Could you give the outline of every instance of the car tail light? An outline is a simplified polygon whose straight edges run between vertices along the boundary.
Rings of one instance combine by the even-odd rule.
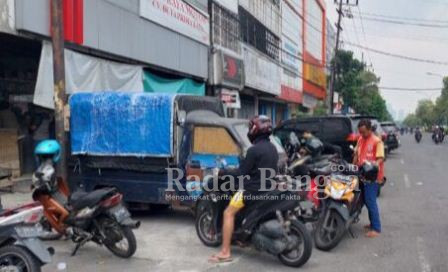
[[[123,197],[121,193],[120,195],[119,193],[105,200],[100,204],[101,206],[106,208],[115,206],[121,203]]]
[[[350,133],[347,138],[346,140],[352,142],[356,142],[358,139],[359,138],[359,134],[355,133]]]

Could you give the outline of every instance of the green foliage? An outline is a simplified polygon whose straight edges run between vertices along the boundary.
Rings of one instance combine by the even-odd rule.
[[[336,56],[338,63],[336,73],[335,90],[340,93],[344,101],[344,104],[353,108],[356,113],[376,116],[381,121],[392,120],[391,116],[387,110],[386,103],[380,94],[378,86],[380,79],[372,72],[367,70],[365,64],[361,62],[353,57],[353,52],[349,51],[339,50]]]
[[[430,127],[435,124],[440,125],[448,125],[448,77],[443,78],[443,88],[441,91],[441,95],[437,99],[435,104],[430,100],[427,99],[419,101],[417,108],[414,114],[408,115],[404,121],[405,125],[417,123],[419,125],[423,125],[427,127]]]

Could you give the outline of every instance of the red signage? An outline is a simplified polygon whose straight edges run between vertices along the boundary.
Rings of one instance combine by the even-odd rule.
[[[301,91],[294,89],[285,85],[281,85],[281,93],[279,97],[279,98],[289,102],[300,104],[303,102],[303,95]]]
[[[73,42],[79,44],[83,44],[83,0],[63,0],[63,17],[64,33],[64,37],[66,41]],[[50,33],[52,33],[51,28],[51,15],[50,18]]]

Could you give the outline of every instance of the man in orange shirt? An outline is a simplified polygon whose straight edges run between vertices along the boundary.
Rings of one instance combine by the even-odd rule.
[[[377,237],[381,232],[381,225],[377,199],[378,190],[380,185],[383,181],[384,173],[384,145],[380,138],[375,135],[372,130],[372,125],[371,121],[367,119],[362,119],[358,125],[358,129],[361,136],[358,140],[355,150],[353,163],[360,166],[367,161],[375,163],[379,166],[379,171],[377,180],[367,181],[364,184],[363,193],[364,197],[364,201],[368,210],[370,225],[364,226],[368,231],[366,235],[367,237],[372,238]]]

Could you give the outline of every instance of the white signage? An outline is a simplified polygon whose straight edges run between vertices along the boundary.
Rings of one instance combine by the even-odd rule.
[[[225,105],[227,108],[231,108],[240,109],[241,107],[241,103],[240,99],[239,92],[234,90],[222,89],[221,92],[221,100]]]
[[[209,44],[209,19],[207,14],[205,14],[182,0],[140,0],[140,16],[186,36],[190,38],[198,41],[204,44]]]
[[[253,49],[249,46],[245,44],[242,44],[244,64],[245,70],[245,85],[252,88],[275,95],[280,95],[281,89],[281,67],[272,61],[262,54]]]

